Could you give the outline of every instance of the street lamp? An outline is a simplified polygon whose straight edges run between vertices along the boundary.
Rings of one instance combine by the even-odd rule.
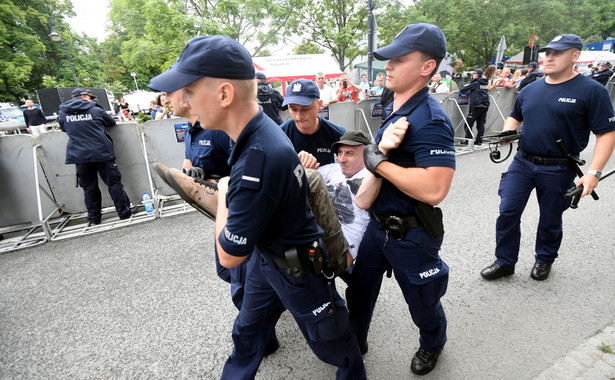
[[[54,42],[56,42],[61,41],[65,49],[66,54],[71,68],[73,78],[75,83],[75,87],[79,87],[77,79],[70,55],[65,42],[61,35],[56,32],[54,27],[51,27],[51,31],[49,35],[47,36]]]
[[[372,0],[368,0],[368,55],[367,60],[368,82],[372,82],[372,71],[373,53],[374,47],[375,19],[373,13],[373,5]]]
[[[139,91],[138,86],[136,80],[136,78],[137,74],[135,72],[131,72],[130,74],[133,78],[135,85],[137,91]]]

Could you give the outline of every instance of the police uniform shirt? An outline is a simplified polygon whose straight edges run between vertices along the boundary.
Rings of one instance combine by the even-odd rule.
[[[61,105],[57,120],[61,130],[67,133],[69,137],[66,152],[66,164],[76,164],[92,162],[101,162],[115,159],[115,155],[112,141],[105,129],[107,127],[116,126],[116,122],[113,117],[95,103],[87,101],[81,98],[73,98]]]
[[[309,206],[307,177],[298,157],[291,144],[276,124],[261,111],[244,128],[233,147],[229,161],[232,166],[228,191],[226,199],[229,210],[227,222],[218,238],[222,248],[232,256],[248,256],[257,244],[262,253],[275,257],[283,257],[283,248],[305,244],[318,240],[322,235]]]
[[[279,115],[279,109],[283,108],[284,109],[288,107],[282,107],[284,97],[280,93],[270,88],[268,84],[263,82],[259,82],[257,89],[257,97],[259,105],[262,107],[265,114],[271,118],[275,122],[279,125],[283,122]]]
[[[484,108],[488,108],[490,104],[489,94],[488,92],[489,82],[487,78],[480,76],[467,85],[463,87],[458,91],[463,92],[470,92],[470,106],[473,108],[477,107]]]
[[[535,69],[528,73],[527,76],[520,82],[519,89],[523,89],[524,88],[528,85],[533,83],[537,80],[544,76],[544,72],[541,71],[541,70]]]
[[[455,169],[454,131],[450,120],[437,100],[429,95],[429,87],[425,87],[414,95],[395,112],[387,118],[375,136],[375,141],[379,143],[386,127],[405,115],[410,124],[400,146],[390,151],[388,160],[392,163],[405,168],[412,167],[449,167]],[[415,208],[417,201],[402,192],[394,185],[383,178],[382,187],[372,207],[374,214],[387,216],[394,215],[402,217],[415,214]]]
[[[227,176],[230,172],[230,167],[228,163],[228,159],[230,155],[231,140],[225,132],[217,130],[209,130],[201,128],[200,123],[196,122],[194,126],[191,126],[185,136],[185,143],[186,159],[190,160],[193,166],[202,168],[204,171],[222,176]]]
[[[610,69],[606,69],[606,70],[594,72],[590,77],[593,79],[606,86],[610,77],[613,75],[613,71]]]
[[[330,164],[335,162],[334,153],[331,148],[332,144],[340,139],[342,135],[346,132],[344,128],[336,125],[318,116],[319,124],[319,128],[317,132],[311,135],[304,135],[298,129],[294,120],[290,119],[283,123],[280,127],[292,142],[296,152],[305,151],[314,155],[318,162],[322,165]]]
[[[548,84],[544,78],[537,81],[520,92],[510,116],[523,123],[522,131],[522,137],[519,141],[519,147],[528,154],[544,157],[563,157],[562,153],[554,141],[561,139],[571,153],[577,154],[584,150],[588,143],[590,130],[596,134],[606,133],[615,129],[615,119],[612,105],[606,88],[599,83],[582,75],[577,75],[564,83],[556,84]]]

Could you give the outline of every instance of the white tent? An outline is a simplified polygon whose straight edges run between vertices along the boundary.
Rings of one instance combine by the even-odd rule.
[[[595,65],[601,62],[608,61],[615,66],[615,54],[607,51],[582,51],[579,60],[577,61],[578,67],[584,69],[591,63]],[[523,57],[524,53],[521,51],[506,61],[504,66],[512,69],[512,70],[525,67],[526,65],[523,64]],[[542,66],[544,58],[544,53],[539,53],[539,59],[538,63]]]
[[[268,82],[277,81],[291,81],[302,78],[314,80],[316,72],[323,72],[328,79],[340,77],[341,72],[337,63],[329,54],[305,54],[303,55],[271,56],[265,57],[253,57],[254,66],[256,70],[265,74]]]

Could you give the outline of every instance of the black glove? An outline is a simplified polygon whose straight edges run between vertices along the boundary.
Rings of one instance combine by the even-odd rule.
[[[364,162],[367,169],[378,178],[381,178],[381,176],[375,172],[376,168],[380,163],[384,161],[388,161],[388,159],[379,149],[377,144],[373,143],[368,145],[364,148],[364,152],[363,154],[364,158]]]
[[[203,169],[199,167],[190,167],[188,168],[184,168],[183,171],[188,176],[200,179],[205,179],[205,173]]]

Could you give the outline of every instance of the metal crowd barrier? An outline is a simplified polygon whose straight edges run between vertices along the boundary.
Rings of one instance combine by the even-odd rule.
[[[0,204],[2,208],[0,215],[0,233],[3,237],[0,241],[0,253],[41,244],[48,240],[48,232],[45,228],[38,205],[41,204],[40,200],[38,168],[34,150],[32,136],[24,134],[16,134],[16,135],[0,136],[0,182],[4,185],[0,195]]]
[[[113,141],[123,185],[133,204],[140,206],[143,192],[147,192],[152,198],[156,215],[148,215],[142,208],[129,220],[119,220],[105,185],[99,177],[103,206],[103,219],[100,225],[89,225],[81,188],[77,186],[75,165],[64,165],[68,135],[55,129],[34,138],[28,134],[0,136],[0,181],[5,185],[0,195],[0,204],[3,208],[0,217],[0,253],[50,241],[119,227],[132,223],[142,222],[174,214],[194,211],[154,172],[152,165],[159,162],[169,167],[181,168],[185,156],[182,127],[188,120],[181,118],[145,122],[140,128],[135,123],[121,123],[108,130]],[[377,98],[355,103],[351,102],[335,103],[330,106],[330,120],[348,130],[363,130],[373,137],[382,123]],[[492,95],[492,106],[488,114],[488,130],[501,130],[502,120],[510,111],[516,97],[513,89],[501,89]],[[437,96],[455,127],[456,140],[465,139],[465,129],[461,125],[467,126],[465,119],[465,110],[457,103],[456,92],[450,95],[442,94]],[[471,152],[472,148],[458,147],[457,154]]]
[[[329,105],[329,120],[333,123],[343,127],[347,130],[352,130],[356,129],[356,104],[350,100],[346,102],[337,102]]]
[[[474,146],[474,141],[475,137],[473,131],[470,129],[466,119],[469,108],[469,104],[459,104],[458,99],[459,91],[454,91],[442,101],[445,111],[453,124],[455,132],[456,150],[457,154],[462,154],[469,153],[475,150],[488,148],[484,143],[481,148]],[[518,94],[515,89],[503,88],[497,88],[489,94],[490,98],[490,106],[487,115],[487,119],[485,127],[485,133],[501,131],[504,123],[513,106]],[[466,130],[470,130],[471,139],[465,138]],[[460,145],[465,141],[468,145]]]
[[[181,168],[185,157],[184,137],[188,127],[188,120],[184,118],[173,118],[146,122],[141,127],[141,139],[144,156],[147,162],[146,168],[150,185],[152,198],[155,208],[157,217],[169,216],[194,210],[191,206],[185,203],[175,192],[153,169],[154,164],[161,163],[170,168]]]
[[[0,215],[0,253],[27,247],[50,241],[103,231],[124,226],[128,224],[149,221],[158,217],[194,211],[165,184],[150,169],[150,164],[160,161],[171,167],[180,168],[184,158],[184,141],[176,142],[175,125],[184,123],[186,119],[168,119],[146,123],[139,129],[135,123],[121,123],[107,130],[113,140],[117,163],[122,176],[124,188],[133,205],[141,205],[143,192],[153,195],[156,215],[148,215],[142,207],[128,220],[119,220],[105,184],[99,179],[103,210],[102,224],[90,225],[87,219],[83,191],[77,184],[75,165],[65,165],[66,146],[69,137],[61,131],[50,131],[33,138],[28,134],[0,136],[0,180],[5,185],[0,195],[0,203],[3,209]]]

